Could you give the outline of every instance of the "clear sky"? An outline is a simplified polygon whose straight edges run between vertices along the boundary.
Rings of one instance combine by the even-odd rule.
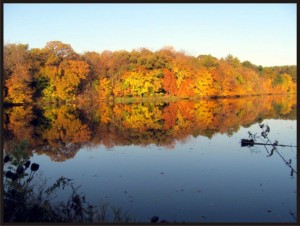
[[[178,51],[184,50],[187,54],[197,56],[201,54],[210,54],[218,58],[225,57],[229,54],[236,56],[242,61],[248,60],[255,64],[264,66],[285,65],[296,65],[297,42],[296,14],[296,4],[154,4],[26,4],[12,4],[6,3],[4,7],[4,43],[18,43],[29,44],[29,48],[43,48],[48,41],[60,41],[70,44],[76,52],[81,53],[86,51],[125,50],[129,51],[143,47],[155,51],[165,46],[172,46]]]

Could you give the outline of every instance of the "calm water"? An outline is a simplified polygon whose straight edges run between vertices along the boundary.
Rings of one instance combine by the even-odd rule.
[[[272,156],[267,157],[271,150],[270,145],[266,151],[265,146],[241,147],[240,139],[248,139],[248,132],[261,134],[260,122],[270,127],[269,139],[273,141],[278,140],[279,144],[297,145],[296,134],[296,98],[270,96],[253,98],[210,101],[185,101],[166,103],[106,104],[89,108],[54,107],[46,106],[42,109],[20,107],[6,110],[5,137],[7,151],[11,142],[26,138],[30,139],[32,160],[40,164],[40,174],[47,178],[47,183],[52,184],[61,176],[72,178],[90,203],[97,204],[105,199],[113,205],[129,211],[130,215],[138,222],[149,222],[152,216],[156,215],[168,221],[185,222],[297,222],[290,213],[296,214],[297,174],[291,175],[291,170],[281,157],[287,161],[291,159],[291,167],[297,170],[297,149],[289,147],[278,147],[279,154],[275,152]],[[65,193],[60,193],[57,199],[64,199]]]

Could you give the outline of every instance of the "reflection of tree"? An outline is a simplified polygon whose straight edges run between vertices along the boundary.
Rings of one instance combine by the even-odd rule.
[[[115,145],[143,145],[154,144],[171,148],[175,140],[183,141],[192,136],[205,136],[211,138],[218,132],[230,136],[239,130],[240,126],[247,127],[264,119],[274,118],[285,119],[296,119],[296,96],[279,96],[248,97],[236,99],[219,99],[215,100],[203,99],[197,101],[185,100],[167,103],[159,102],[141,102],[129,104],[103,102],[86,107],[81,107],[80,111],[73,106],[62,106],[58,108],[47,108],[39,111],[35,109],[33,114],[31,108],[23,107],[17,107],[7,110],[5,132],[10,131],[12,136],[6,135],[6,139],[12,137],[16,139],[27,138],[38,153],[45,153],[55,160],[60,161],[73,157],[83,144],[88,142],[92,145],[102,144],[109,148]],[[39,120],[34,119],[36,113]]]
[[[121,125],[127,128],[131,128],[141,132],[144,132],[150,129],[158,129],[162,127],[161,124],[161,111],[158,106],[156,106],[152,104],[135,103],[131,105],[115,105],[114,109],[115,115],[116,113],[115,118],[118,118],[118,120],[121,120]]]
[[[57,109],[50,109],[44,114],[51,116],[52,124],[51,122],[51,127],[43,132],[43,138],[47,140],[51,148],[50,148],[53,153],[54,149],[56,151],[55,156],[56,160],[67,157],[68,158],[73,157],[78,149],[80,148],[80,144],[84,143],[89,141],[91,137],[91,132],[88,126],[82,123],[80,119],[76,116],[75,111],[65,105]]]
[[[196,122],[198,127],[203,128],[209,127],[212,125],[212,121],[214,118],[215,113],[215,109],[217,109],[217,102],[215,101],[203,100],[201,100],[196,103],[195,104],[195,108]]]
[[[108,107],[110,112],[109,117],[109,124],[101,124],[96,134],[97,139],[101,138],[101,144],[107,143],[111,145],[115,144],[124,145],[137,144],[144,145],[154,143],[167,146],[175,140],[184,140],[190,135],[196,136],[203,135],[211,138],[215,133],[224,133],[230,136],[237,131],[242,126],[250,125],[264,118],[285,118],[288,116],[282,115],[278,115],[278,111],[272,109],[286,104],[284,99],[279,96],[265,96],[264,98],[258,97],[252,97],[236,99],[201,100],[196,102],[190,101],[181,101],[164,104],[145,103],[125,104],[117,104]],[[288,105],[295,106],[296,99],[291,98]]]
[[[165,107],[163,108],[163,112],[162,116],[164,121],[164,129],[167,130],[168,130],[176,125],[177,106],[175,103],[170,103]]]
[[[106,103],[100,103],[98,109],[97,107],[96,117],[100,119],[101,122],[106,124],[107,123],[111,121],[112,119],[112,110],[110,105]]]
[[[20,107],[15,107],[7,109],[6,113],[9,117],[9,123],[7,127],[8,129],[12,131],[17,142],[23,139],[30,140],[32,139],[34,127],[31,125],[31,121],[35,118],[34,117],[31,106],[18,106]]]
[[[295,96],[290,96],[286,97],[278,96],[279,97],[275,100],[274,101],[274,109],[276,112],[277,113],[281,115],[285,115],[289,113],[292,109],[293,105],[296,101]]]

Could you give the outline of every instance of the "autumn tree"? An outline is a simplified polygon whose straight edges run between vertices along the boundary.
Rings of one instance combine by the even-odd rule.
[[[49,53],[47,61],[45,65],[41,70],[42,76],[48,79],[49,83],[48,87],[43,91],[45,97],[51,100],[57,98],[61,100],[74,100],[78,90],[79,85],[82,80],[86,78],[90,71],[88,63],[84,61],[78,59],[76,54],[70,46],[70,45],[59,42],[51,42],[46,45],[45,50],[48,50]]]
[[[230,65],[235,68],[241,67],[240,66],[241,64],[239,59],[238,58],[233,56],[233,55],[230,54],[226,56],[225,61]]]
[[[242,66],[245,68],[251,69],[252,70],[258,73],[259,73],[259,67],[258,66],[254,64],[249,61],[244,61],[243,63],[242,61]]]
[[[296,93],[297,70],[295,66],[281,66],[267,67],[257,66],[249,61],[240,62],[239,58],[229,55],[222,59],[218,59],[210,55],[191,56],[182,51],[178,52],[171,47],[165,47],[157,51],[153,52],[145,48],[135,49],[130,52],[123,50],[118,51],[88,52],[81,55],[76,53],[70,45],[57,41],[51,41],[42,49],[37,48],[28,50],[28,45],[5,44],[4,49],[4,99],[9,102],[16,103],[29,103],[33,99],[37,102],[40,98],[51,101],[74,101],[91,104],[95,102],[116,97],[152,97],[158,95],[176,96],[182,98],[188,98],[196,96],[231,96],[280,93]]]
[[[216,68],[218,65],[218,59],[210,55],[200,55],[196,58],[199,60],[200,65],[206,67],[208,69]]]
[[[30,86],[31,81],[31,77],[26,66],[22,65],[18,65],[15,69],[13,73],[9,79],[7,79],[5,84],[7,88],[7,95],[6,100],[13,103],[28,103],[32,102],[32,94],[33,92],[31,87]]]
[[[101,57],[100,53],[98,53],[93,51],[91,52],[86,52],[81,56],[81,60],[87,62],[90,66],[90,72],[88,76],[88,80],[87,82],[99,79],[100,78],[103,78],[103,76],[101,77],[101,72],[102,68],[101,63]]]
[[[141,97],[146,96],[152,96],[159,92],[160,91],[162,87],[161,83],[162,71],[160,70],[152,70],[150,71],[146,71],[128,72],[123,74],[121,78],[121,82],[122,86],[121,87],[117,86],[114,88],[114,92],[116,95],[120,94],[120,88],[122,91],[122,95],[127,96],[125,95],[132,96],[137,96]]]
[[[5,80],[9,78],[13,72],[16,66],[21,65],[27,65],[28,63],[28,45],[22,44],[5,44],[3,48],[3,79]]]
[[[81,104],[85,104],[89,105],[92,104],[98,100],[98,91],[99,81],[101,73],[100,58],[100,53],[94,52],[86,52],[81,56],[80,60],[86,62],[89,66],[90,71],[89,72],[86,76],[86,78],[82,80],[78,88],[81,92],[78,93],[77,98],[78,102]]]
[[[63,43],[60,41],[50,41],[52,42],[48,42],[44,48],[45,50],[49,51],[50,55],[54,57],[56,57],[56,59],[54,58],[48,58],[50,59],[58,61],[60,60],[67,59],[78,59],[78,56],[73,49],[70,44]]]
[[[163,88],[168,95],[173,95],[174,97],[177,93],[177,89],[176,80],[174,73],[175,72],[170,71],[170,70],[166,68],[163,70],[164,76],[162,80],[162,84]]]
[[[213,85],[213,79],[212,75],[209,70],[205,68],[201,68],[197,73],[194,80],[194,91],[197,96],[204,96],[211,95],[215,95],[215,93]]]
[[[4,80],[5,80],[4,84],[6,89],[4,91],[4,100],[13,103],[28,103],[32,102],[32,95],[33,91],[32,84],[33,79],[31,74],[29,70],[30,69],[30,65],[28,57],[28,45],[23,45],[21,44],[17,45],[13,44],[9,44],[4,46]]]

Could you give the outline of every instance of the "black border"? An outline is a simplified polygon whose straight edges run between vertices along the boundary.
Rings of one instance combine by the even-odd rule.
[[[184,3],[182,4],[191,3],[263,3],[293,3],[297,4],[297,38],[298,36],[299,25],[298,21],[299,1],[297,0],[261,0],[247,0],[243,1],[239,0],[210,0],[212,1],[204,0],[185,0],[187,1],[179,0],[172,0],[168,1],[164,0],[141,0],[138,2],[131,0],[119,1],[121,0],[88,0],[84,1],[68,0],[56,0],[34,1],[30,0],[26,1],[14,0],[1,0],[1,17],[2,21],[1,26],[1,33],[2,31],[1,40],[2,43],[1,48],[1,81],[0,79],[1,90],[0,94],[1,94],[0,100],[1,106],[1,123],[0,121],[1,129],[1,138],[0,142],[1,148],[1,167],[3,170],[3,150],[4,146],[3,141],[3,114],[4,110],[3,101],[3,89],[4,85],[3,78],[3,57],[4,37],[3,39],[4,4],[25,3],[52,3],[56,4],[63,3],[80,3],[84,4],[95,3],[112,3],[110,4],[119,3],[159,3],[163,4],[172,3]],[[174,224],[166,224],[169,225],[297,225],[300,223],[299,219],[300,217],[299,204],[298,206],[300,200],[298,192],[299,184],[299,178],[297,173],[297,203],[296,207],[297,211],[297,222],[284,224],[285,223],[218,223],[212,223],[204,224],[200,223]],[[97,224],[78,224],[73,223],[63,224],[52,223],[54,224],[44,223],[13,223],[15,224],[8,223],[4,224],[2,211],[3,209],[3,201],[2,203],[3,192],[2,187],[3,189],[3,172],[1,169],[1,183],[0,181],[1,188],[0,225],[99,225]],[[298,48],[298,38],[297,41],[297,65],[299,65]],[[299,96],[298,98],[299,86],[297,81],[297,103],[299,103]],[[299,155],[297,155],[297,171],[299,171],[299,159]],[[148,225],[146,224],[136,223],[134,224],[127,224],[130,225]],[[297,129],[299,128],[300,123],[297,119]],[[297,135],[297,144],[299,140],[298,132]],[[102,224],[105,225],[118,225],[116,224]],[[299,114],[297,110],[297,118]],[[298,69],[297,71],[297,78],[298,76]]]

